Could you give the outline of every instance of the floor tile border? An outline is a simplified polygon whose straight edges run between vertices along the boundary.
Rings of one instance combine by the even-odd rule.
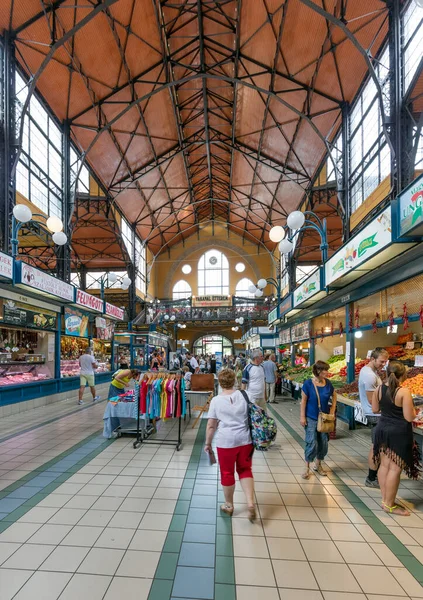
[[[341,493],[352,505],[379,538],[394,554],[402,564],[419,583],[423,586],[423,565],[406,547],[365,504],[359,496],[357,496],[351,487],[343,481],[335,473],[330,473],[328,476],[336,487]],[[274,408],[269,406],[268,409],[279,422],[298,443],[303,446],[304,440],[298,433]]]
[[[0,534],[4,531],[38,504],[52,493],[56,489],[65,482],[115,441],[115,439],[106,439],[98,447],[81,459],[73,466],[62,472],[57,474],[57,478],[52,482],[43,488],[43,491],[36,494],[27,500],[20,506],[1,520],[0,521]],[[47,470],[68,455],[87,444],[95,438],[99,438],[99,432],[96,432],[58,456],[47,463],[28,474],[1,492],[0,498],[3,498],[13,491],[24,485],[29,481]]]

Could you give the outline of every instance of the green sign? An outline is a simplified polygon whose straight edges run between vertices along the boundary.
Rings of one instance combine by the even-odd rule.
[[[421,175],[414,183],[399,196],[400,212],[400,234],[402,235],[411,230],[413,230],[419,225],[423,224],[423,175]]]

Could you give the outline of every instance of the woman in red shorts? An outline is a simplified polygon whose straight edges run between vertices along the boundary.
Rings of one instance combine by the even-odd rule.
[[[252,469],[253,446],[251,440],[248,419],[248,405],[242,393],[234,388],[235,382],[235,372],[230,369],[222,369],[218,375],[219,384],[222,389],[221,393],[212,399],[208,414],[208,422],[206,436],[205,452],[209,453],[213,451],[211,444],[217,429],[216,443],[225,502],[220,508],[227,514],[232,515],[234,510],[233,500],[235,487],[235,468],[248,503],[248,515],[251,522],[256,518],[256,511],[254,501],[254,483]]]

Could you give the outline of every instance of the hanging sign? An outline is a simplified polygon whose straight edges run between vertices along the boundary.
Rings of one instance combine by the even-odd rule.
[[[335,347],[333,350],[333,354],[334,356],[338,356],[344,354],[344,350],[342,344],[341,346]]]
[[[423,367],[423,355],[418,355],[416,356],[415,357],[415,362],[414,366],[417,367]]]
[[[56,315],[53,313],[47,313],[38,311],[34,311],[32,307],[20,303],[16,303],[12,300],[7,300],[3,305],[3,322],[18,326],[35,328],[40,329],[55,329],[57,322]]]
[[[314,273],[303,282],[294,292],[294,300],[293,305],[295,307],[301,304],[312,297],[320,291],[321,291],[321,286],[320,269],[317,269]]]
[[[279,308],[279,314],[281,318],[285,313],[286,313],[292,309],[292,294],[290,294],[280,303]]]
[[[294,325],[291,329],[291,338],[292,342],[304,340],[310,338],[310,321],[305,322]]]
[[[202,296],[192,297],[192,307],[228,307],[232,305],[231,297],[224,295],[208,295],[206,296]]]
[[[13,261],[12,257],[0,252],[0,277],[3,277],[8,279],[12,279],[13,277]]]
[[[105,305],[105,311],[104,311],[106,315],[118,320],[123,320],[124,318],[124,310],[106,302]]]
[[[400,236],[414,229],[419,225],[423,225],[423,175],[421,175],[404,191],[399,196],[400,224]]]
[[[112,339],[114,331],[114,323],[112,320],[101,317],[96,317],[95,321],[96,331],[96,339],[100,339],[102,340],[109,341]]]
[[[78,289],[76,291],[76,304],[97,312],[103,312],[104,303],[102,299],[92,295],[82,290]]]
[[[271,324],[278,319],[279,311],[279,307],[277,307],[268,313],[268,322],[269,326]]]
[[[65,311],[65,331],[66,335],[78,337],[88,337],[88,331],[89,315],[75,308],[66,307],[64,313]]]
[[[279,331],[279,344],[287,344],[291,342],[291,332],[290,328],[289,328]]]
[[[328,260],[325,265],[325,277],[326,285],[329,285],[343,276],[348,272],[362,264],[392,242],[391,213],[391,207],[389,206],[377,217]]]
[[[75,287],[63,281],[24,263],[20,263],[20,279],[19,283],[26,286],[37,290],[43,294],[60,298],[72,302],[74,301]],[[19,278],[19,271],[18,273],[18,280]]]

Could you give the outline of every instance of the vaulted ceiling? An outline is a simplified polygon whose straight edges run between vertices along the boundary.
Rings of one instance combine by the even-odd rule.
[[[307,198],[316,172],[327,152],[340,122],[342,105],[353,99],[369,67],[359,47],[374,57],[387,34],[387,5],[381,0],[110,0],[99,2],[89,0],[3,0],[0,4],[0,27],[16,31],[17,59],[29,76],[38,73],[37,87],[60,120],[69,122],[73,139],[104,186],[111,203],[116,204],[155,254],[195,233],[203,221],[222,220],[236,233],[274,249],[267,234],[272,224],[284,224],[286,215]]]

